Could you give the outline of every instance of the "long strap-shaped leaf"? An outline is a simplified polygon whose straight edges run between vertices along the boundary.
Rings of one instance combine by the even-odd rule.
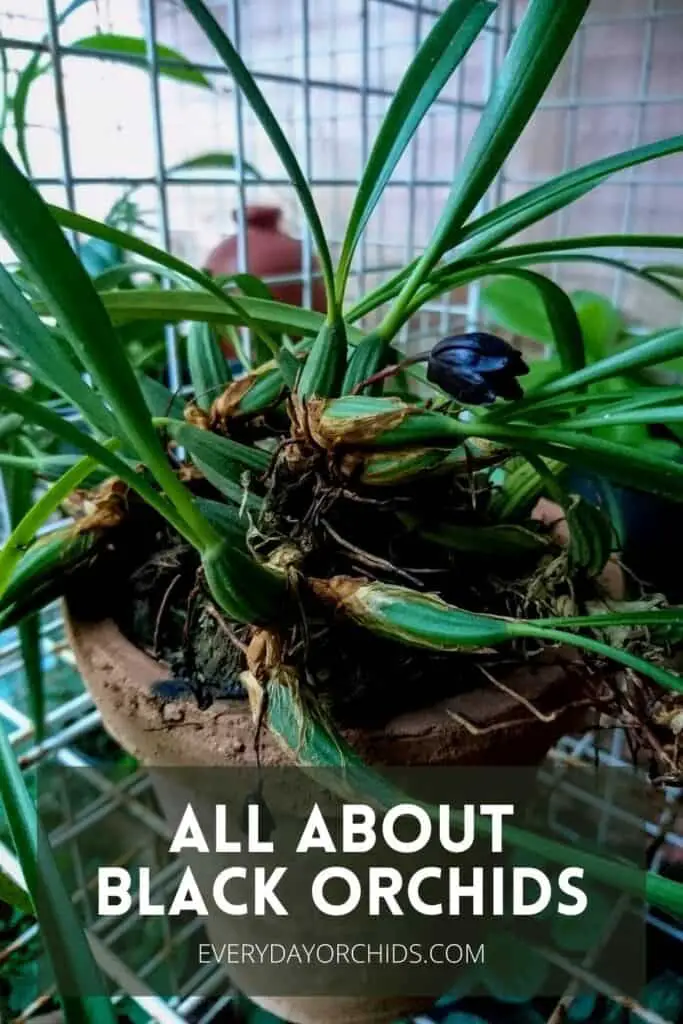
[[[350,215],[339,262],[337,277],[339,296],[343,296],[354,251],[389,179],[423,119],[474,42],[496,6],[487,0],[454,0],[435,23],[400,82],[383,120],[361,178]]]
[[[99,57],[105,54],[112,54],[119,58],[121,63],[146,70],[149,66],[149,53],[147,41],[143,38],[115,33],[98,33],[81,38],[71,43],[72,47],[85,52],[92,51],[94,56]],[[213,88],[209,79],[179,51],[159,43],[155,43],[155,51],[159,66],[159,74],[170,79],[190,84],[210,90]]]
[[[205,33],[228,68],[262,126],[281,160],[304,211],[318,253],[325,286],[330,320],[334,319],[338,312],[331,255],[320,217],[309,186],[291,147],[281,127],[258,86],[230,40],[202,0],[183,0],[184,4]]]
[[[27,616],[17,625],[29,707],[37,741],[42,742],[44,735],[45,696],[43,662],[41,651],[41,629],[39,612]],[[32,505],[35,477],[33,473],[19,466],[5,466],[2,470],[2,483],[9,514],[10,526],[12,530],[19,524]],[[17,440],[13,438],[9,440],[16,451]],[[0,594],[2,586],[2,578],[0,573]]]
[[[197,545],[197,539],[189,527],[166,498],[155,490],[143,474],[139,473],[124,460],[59,415],[20,392],[0,384],[0,407],[6,407],[21,414],[29,422],[34,423],[65,442],[92,457],[95,463],[103,466],[126,483],[167,520],[191,543]]]
[[[527,253],[524,246],[499,249],[482,253],[480,258],[475,258],[474,267],[483,270],[489,265],[510,266],[532,266],[537,264],[564,263],[590,263],[620,271],[658,289],[678,301],[683,300],[683,293],[680,288],[650,273],[647,267],[642,268],[617,258],[584,251],[565,251],[562,247],[554,248],[549,242],[547,249],[535,249]],[[444,264],[443,271],[430,278],[430,283],[421,294],[436,295],[452,287],[460,272],[457,268],[470,265],[470,259]]]
[[[24,297],[6,269],[0,264],[0,323],[14,352],[25,360],[33,375],[75,405],[95,428],[109,435],[116,433],[114,420],[97,395],[83,380],[73,362],[54,340],[48,329]]]
[[[586,262],[609,267],[634,276],[652,286],[656,287],[680,301],[683,297],[678,289],[621,260],[585,253],[554,252],[552,248],[543,253],[536,251],[531,255],[522,255],[506,258],[507,250],[502,249],[460,261],[453,261],[431,275],[428,283],[422,287],[407,306],[401,318],[401,323],[405,322],[428,301],[443,293],[488,276],[525,274],[527,265],[556,263]],[[397,293],[400,286],[387,283],[386,289],[362,300],[347,315],[354,320],[364,315]],[[575,342],[565,343],[573,360],[579,356]],[[574,331],[570,324],[564,330],[561,321],[556,321],[556,326],[562,334]],[[511,254],[526,248],[521,246],[509,249]]]
[[[169,253],[134,235],[105,223],[57,206],[52,205],[48,208],[60,226],[103,240],[113,245],[151,260],[175,274],[194,282],[210,293],[234,314],[235,322],[245,325],[262,336],[264,326],[255,321],[244,307],[242,301],[229,294],[207,274],[195,268]],[[238,277],[246,277],[250,275],[232,275],[236,282]]]
[[[163,424],[169,433],[177,442],[195,457],[218,467],[226,462],[236,463],[257,473],[265,473],[271,461],[271,457],[265,451],[193,426],[184,422],[168,420]]]
[[[186,346],[187,360],[191,383],[196,403],[201,409],[208,410],[212,403],[231,380],[232,376],[228,362],[212,329],[208,323],[195,322],[190,325]]]
[[[630,235],[593,235],[553,240],[544,240],[534,243],[486,250],[481,256],[464,256],[439,265],[429,276],[429,283],[435,285],[452,275],[480,260],[486,262],[508,258],[529,257],[528,262],[532,262],[531,257],[547,257],[547,263],[553,262],[557,254],[567,253],[566,259],[601,261],[604,257],[597,257],[591,250],[597,248],[666,248],[683,249],[683,237],[679,235]],[[413,263],[368,293],[348,310],[346,316],[347,321],[353,322],[397,295],[403,283],[415,264]],[[669,286],[648,269],[644,270],[611,259],[608,264],[635,274],[660,287],[664,284],[668,293],[675,297],[680,298],[680,290]]]
[[[37,50],[32,55],[22,70],[18,73],[11,105],[12,109],[12,117],[15,131],[17,148],[24,168],[27,174],[31,174],[26,137],[26,131],[27,123],[26,118],[28,99],[31,87],[36,78],[41,74],[41,63],[43,55],[41,50]],[[57,25],[61,24],[74,12],[89,2],[89,0],[72,0],[57,17]],[[49,37],[43,37],[43,43],[49,42]]]
[[[133,252],[168,269],[176,272],[187,279],[192,280],[222,300],[226,299],[224,290],[206,274],[181,260],[177,257],[128,232],[105,223],[56,205],[49,205],[50,212],[61,227],[80,232],[91,237],[98,238],[126,251]]]
[[[240,312],[235,312],[214,296],[195,291],[164,291],[160,289],[134,290],[103,292],[100,297],[113,322],[119,324],[142,319],[150,319],[168,323],[175,323],[187,320],[198,320],[239,325],[249,324],[249,319],[256,324],[295,335],[313,337],[317,335],[325,321],[323,316],[317,312],[266,299],[247,297],[240,297]],[[361,341],[364,334],[356,328],[349,328],[346,339],[352,344]]]
[[[683,134],[618,153],[565,173],[509,201],[470,223],[464,231],[449,236],[447,248],[455,245],[462,246],[462,252],[481,251],[496,245],[573,202],[604,182],[615,173],[644,163],[683,151]]]
[[[548,399],[533,405],[525,415],[525,419],[544,415],[548,412],[554,415],[563,410],[571,409],[579,403],[583,409],[590,409],[600,405],[602,412],[617,413],[636,411],[656,405],[667,406],[671,403],[683,403],[683,387],[645,387],[635,392],[635,397],[631,396],[624,400],[619,392],[610,392],[585,395],[567,395]]]
[[[386,808],[405,803],[421,805],[433,818],[438,819],[439,808],[416,799],[362,760],[333,726],[319,718],[305,715],[293,690],[275,680],[269,685],[266,712],[269,728],[287,749],[294,754],[300,767],[311,770],[319,783],[335,789],[341,797],[370,801]],[[634,866],[583,850],[512,825],[503,825],[506,843],[560,865],[581,865],[588,876],[636,897],[677,915],[683,914],[683,884],[641,870]],[[452,811],[451,819],[455,825],[462,825],[458,812]],[[332,769],[322,774],[315,769]],[[255,694],[255,703],[261,703]]]
[[[583,473],[593,473],[623,487],[632,488],[635,482],[640,490],[678,501],[683,501],[683,467],[669,457],[654,453],[643,447],[635,448],[620,442],[615,442],[580,431],[535,425],[526,427],[520,427],[504,424],[494,436],[488,428],[482,428],[482,436],[492,436],[503,443],[507,442],[523,453],[529,452],[554,459]]]
[[[0,729],[0,795],[16,850],[41,928],[41,938],[46,947],[68,1024],[116,1024],[116,1018],[106,993],[105,982],[95,962],[55,861],[46,836],[38,819],[35,807],[28,793],[7,738]]]
[[[612,426],[617,426],[639,424],[664,424],[683,423],[683,405],[671,407],[666,405],[621,411],[609,409],[590,414],[571,418],[572,429],[584,430]]]
[[[570,4],[549,0],[532,0],[514,38],[443,212],[428,246],[406,283],[395,305],[381,325],[380,334],[384,339],[391,339],[401,322],[403,308],[447,249],[453,246],[452,239],[482,199],[542,97],[571,42],[591,0],[573,0]]]
[[[38,550],[34,547],[32,556],[28,553],[40,529],[73,491],[88,477],[97,464],[90,455],[80,459],[44,492],[37,501],[28,507],[18,522],[12,522],[12,531],[0,550],[0,599],[12,602],[21,595],[21,586],[18,582],[16,572],[21,562],[24,566],[33,564]],[[116,440],[110,440],[104,448],[105,452],[111,453],[120,443]],[[43,552],[51,549],[44,543],[39,550]]]
[[[632,346],[622,351],[609,356],[573,373],[564,376],[541,386],[527,399],[515,404],[509,411],[510,416],[516,416],[527,402],[532,403],[537,396],[544,399],[564,394],[627,372],[643,369],[683,355],[683,328],[676,328],[654,338]]]
[[[209,545],[215,542],[215,533],[194,506],[189,493],[172,472],[161,446],[135,375],[92,282],[37,191],[18,169],[4,147],[0,145],[0,229],[35,281],[85,369],[90,373],[132,446],[160,483],[201,544]]]

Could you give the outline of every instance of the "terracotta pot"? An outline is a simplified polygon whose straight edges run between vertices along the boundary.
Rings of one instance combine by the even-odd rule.
[[[369,762],[388,766],[537,765],[560,736],[586,725],[589,702],[588,683],[574,654],[558,649],[549,651],[505,677],[505,690],[486,684],[478,691],[460,694],[419,711],[397,716],[381,730],[346,730],[345,737]],[[253,766],[254,724],[246,701],[222,701],[201,712],[194,702],[181,700],[163,705],[151,694],[151,684],[168,677],[168,668],[131,645],[111,619],[92,623],[74,620],[67,615],[67,629],[77,666],[102,716],[105,727],[124,749],[149,767]],[[247,992],[258,1004],[296,1024],[384,1024],[425,1008],[432,1000],[409,998],[263,998]],[[175,788],[167,773],[155,789],[169,821],[178,822],[178,808],[184,808],[188,799],[200,801],[204,793],[189,794],[180,784]],[[215,945],[253,939],[247,917],[209,926],[210,939]],[[261,748],[263,764],[286,764],[292,759],[266,734]],[[220,871],[219,858],[209,866],[203,857],[204,870]],[[526,701],[545,713],[542,719],[533,715]],[[238,986],[240,979],[232,968],[231,975]]]
[[[247,269],[253,275],[262,278],[302,274],[303,267],[302,244],[279,229],[282,210],[275,206],[246,206]],[[238,244],[237,235],[233,235],[220,242],[212,251],[205,262],[205,267],[215,275],[226,275],[238,272]],[[300,279],[289,282],[275,282],[267,284],[275,299],[291,305],[301,306],[303,302],[303,287]],[[315,277],[312,282],[311,308],[320,312],[325,312],[326,306],[325,292],[322,281]],[[313,271],[317,270],[319,264],[313,259]]]

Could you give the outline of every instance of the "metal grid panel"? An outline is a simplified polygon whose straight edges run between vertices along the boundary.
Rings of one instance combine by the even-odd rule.
[[[133,186],[152,226],[152,239],[199,263],[219,238],[232,231],[232,210],[237,211],[240,263],[246,268],[248,256],[243,230],[245,206],[260,202],[281,204],[289,230],[302,237],[304,296],[310,295],[313,266],[311,242],[272,147],[192,22],[174,0],[94,0],[60,28],[56,0],[6,0],[0,19],[1,42],[14,72],[34,51],[49,55],[53,66],[33,92],[29,141],[36,181],[49,199],[101,218],[124,189]],[[294,0],[217,0],[211,6],[240,47],[292,141],[310,179],[333,245],[339,244],[354,187],[376,129],[403,67],[443,6],[445,0]],[[592,10],[548,96],[492,192],[497,201],[578,163],[679,130],[683,101],[683,0],[594,0]],[[352,289],[365,290],[423,247],[475,126],[496,69],[525,6],[524,0],[503,0],[494,20],[429,117],[400,166],[357,255]],[[683,231],[683,158],[671,158],[619,176],[602,190],[529,233],[533,237],[625,230]],[[99,716],[85,695],[51,712],[49,738],[41,749],[31,748],[31,726],[24,712],[0,699],[0,723],[14,730],[12,739],[27,765],[51,757],[77,765],[79,739],[99,729]],[[589,273],[563,265],[555,271],[565,286],[603,287],[630,311],[655,324],[669,322],[681,313],[616,275]],[[151,61],[148,76],[114,60],[85,58],[72,43],[98,30],[144,36]],[[106,820],[116,795],[131,815],[144,815],[151,838],[164,832],[144,804],[146,779],[133,776],[116,794],[96,771],[90,774],[94,797],[87,811],[91,822]],[[410,326],[411,338],[478,322],[478,291],[473,288],[430,305]],[[213,1019],[229,996],[203,1003],[197,993],[204,979],[194,977],[169,1006],[151,990],[136,1001],[156,1020]],[[154,45],[159,42],[176,47],[202,67],[214,87],[211,93],[164,79]],[[233,150],[238,173],[230,180],[218,173],[172,175],[168,168],[199,151]],[[626,765],[623,740],[617,733],[611,750],[597,749],[592,737],[562,743],[555,756]],[[141,992],[140,980],[97,934],[94,946],[106,972],[126,992]],[[1,653],[0,685],[19,669],[16,643],[11,637]],[[60,627],[58,616],[44,615],[45,651],[49,661]],[[75,843],[80,821],[65,804],[62,842]],[[181,379],[173,331],[167,333],[167,352],[172,386]],[[681,836],[666,832],[658,856],[681,855]],[[257,165],[264,179],[254,183],[243,171],[244,160]],[[642,820],[643,831],[654,837],[668,822]],[[604,829],[619,816],[619,808],[604,805]],[[158,957],[169,960],[174,938],[168,935]],[[636,1015],[657,1024],[652,1015],[636,1007]]]

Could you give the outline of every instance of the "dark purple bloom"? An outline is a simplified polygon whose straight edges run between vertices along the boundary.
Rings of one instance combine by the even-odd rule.
[[[522,398],[523,392],[517,377],[527,374],[529,370],[520,353],[506,341],[492,334],[477,332],[446,338],[435,345],[428,358],[427,379],[463,404],[479,405],[493,403],[497,397],[512,400]]]

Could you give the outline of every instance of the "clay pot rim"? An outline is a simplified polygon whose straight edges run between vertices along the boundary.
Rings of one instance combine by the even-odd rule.
[[[424,708],[395,716],[381,728],[344,729],[344,737],[366,760],[383,765],[498,765],[538,763],[561,736],[587,727],[590,707],[594,705],[594,686],[573,658],[559,648],[553,661],[516,669],[505,681],[506,689],[518,692],[526,700],[538,702],[551,721],[538,719],[510,694],[492,686],[458,694]],[[92,623],[75,619],[65,606],[66,632],[82,677],[102,715],[104,725],[121,746],[144,763],[208,766],[254,764],[253,740],[254,724],[247,700],[220,700],[201,712],[193,700],[161,701],[150,692],[154,683],[170,677],[169,668],[129,642],[111,618]],[[264,729],[260,753],[263,764],[285,764],[293,761],[291,752],[283,750],[273,736]],[[482,735],[472,736],[462,719],[474,720],[483,707],[490,714],[486,722],[479,719]]]
[[[245,223],[248,227],[265,227],[269,229],[278,228],[283,216],[283,212],[280,206],[267,204],[248,204],[244,207]],[[239,223],[240,212],[239,208],[234,208],[231,213],[232,218],[235,223]]]

